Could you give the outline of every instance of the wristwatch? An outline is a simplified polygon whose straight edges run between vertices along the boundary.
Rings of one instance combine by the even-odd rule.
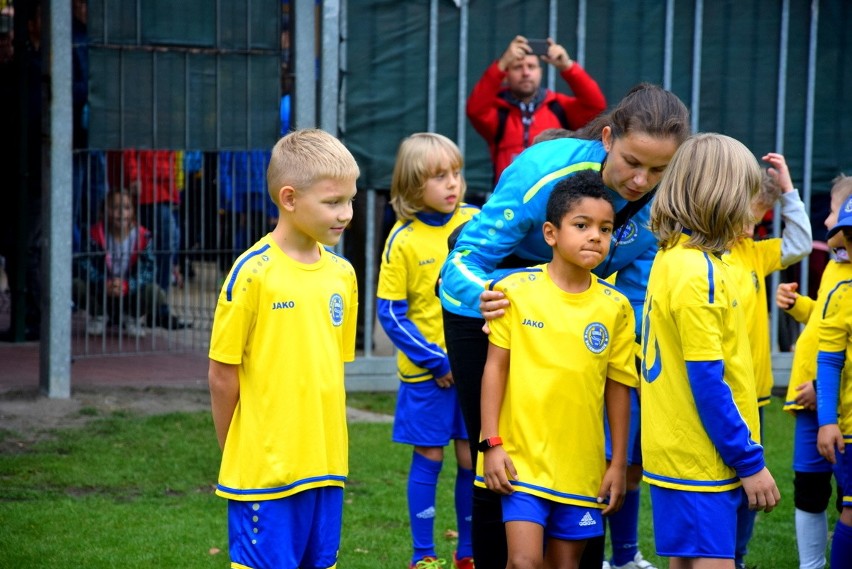
[[[502,445],[503,443],[502,438],[498,436],[493,437],[489,437],[483,440],[478,443],[477,450],[481,452],[484,452],[491,448]]]

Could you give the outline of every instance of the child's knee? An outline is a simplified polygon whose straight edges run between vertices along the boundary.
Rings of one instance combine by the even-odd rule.
[[[810,513],[821,513],[826,511],[832,494],[831,481],[832,476],[831,472],[800,472],[796,471],[794,478],[794,504],[797,509]]]

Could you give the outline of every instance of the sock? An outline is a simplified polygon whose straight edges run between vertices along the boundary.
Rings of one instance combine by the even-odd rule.
[[[825,554],[828,542],[827,512],[811,513],[796,508],[795,513],[795,520],[800,569],[823,569],[826,564]]]
[[[852,566],[852,527],[845,524],[838,520],[834,530],[834,535],[832,541],[831,553],[830,557],[831,563],[831,567],[837,568],[848,567]]]
[[[455,485],[455,503],[458,532],[457,556],[459,559],[473,556],[472,539],[472,516],[473,502],[472,498],[474,474],[472,470],[458,467]]]
[[[434,524],[437,482],[442,466],[442,461],[433,461],[416,452],[413,452],[408,484],[408,494],[409,516],[413,542],[414,556],[411,562],[415,562],[427,556],[436,557],[434,538]]]
[[[627,490],[622,508],[608,519],[613,556],[612,561],[612,566],[620,566],[632,562],[638,550],[638,520],[640,505],[640,490]]]
[[[735,566],[738,567],[744,565],[744,558],[748,550],[748,544],[752,536],[757,512],[750,510],[746,510],[739,515],[737,521],[736,545],[735,554]]]

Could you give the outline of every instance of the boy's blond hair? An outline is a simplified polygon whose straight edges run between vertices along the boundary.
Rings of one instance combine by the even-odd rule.
[[[359,168],[354,158],[347,148],[336,138],[330,134],[319,129],[303,129],[290,132],[276,143],[272,150],[267,173],[268,192],[273,202],[280,208],[279,191],[283,186],[291,186],[298,191],[306,190],[321,180],[331,180],[347,182],[357,179],[360,174]]]
[[[729,248],[742,233],[742,229],[751,218],[750,202],[761,184],[761,170],[753,154],[739,141],[724,135],[713,133],[702,133],[688,138],[675,153],[663,175],[651,211],[650,228],[658,237],[660,248],[664,250],[675,245],[683,232],[690,234],[685,246],[712,252],[721,252]]]
[[[842,204],[852,193],[852,176],[848,176],[842,173],[832,180],[832,186],[830,192],[830,196],[833,198],[837,197]]]
[[[442,170],[448,161],[450,170],[461,170],[464,164],[460,151],[456,144],[445,136],[435,133],[422,132],[410,135],[401,142],[397,154],[392,178],[390,203],[399,220],[412,220],[415,214],[423,209],[423,195],[427,181]],[[460,181],[461,187],[459,199],[455,207],[463,200],[466,188],[466,183],[463,176]]]

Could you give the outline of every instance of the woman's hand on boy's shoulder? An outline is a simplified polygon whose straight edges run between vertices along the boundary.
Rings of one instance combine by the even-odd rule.
[[[480,311],[486,323],[483,327],[483,331],[487,334],[491,333],[487,322],[505,315],[505,310],[510,304],[504,293],[496,290],[484,290],[480,295]]]

